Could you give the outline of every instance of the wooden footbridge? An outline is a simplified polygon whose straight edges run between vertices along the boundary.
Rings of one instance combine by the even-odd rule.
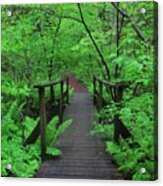
[[[116,165],[112,161],[111,155],[105,152],[105,143],[103,139],[99,136],[91,136],[90,132],[93,127],[93,123],[96,119],[95,112],[96,114],[96,110],[100,110],[106,103],[103,97],[103,89],[107,87],[113,100],[117,103],[121,101],[122,97],[123,89],[129,85],[123,84],[114,85],[94,77],[93,81],[94,87],[94,96],[91,96],[85,87],[76,79],[71,75],[67,78],[59,81],[35,86],[39,91],[40,103],[40,118],[39,129],[39,133],[35,128],[35,134],[38,133],[37,135],[41,134],[41,150],[42,164],[39,169],[35,176],[35,177],[48,178],[69,178],[102,179],[107,179],[111,180],[116,179],[124,179],[120,172],[117,169]],[[59,106],[58,110],[60,121],[61,122],[66,119],[73,119],[72,125],[62,134],[60,138],[57,142],[57,147],[62,150],[62,155],[57,158],[52,158],[48,159],[46,155],[46,142],[45,129],[47,121],[46,112],[45,93],[45,89],[50,87],[51,95],[51,100],[54,101],[54,87],[56,84],[60,84],[61,90],[61,96],[59,100]],[[129,137],[130,135],[129,131],[127,130],[117,116],[115,116],[115,121],[114,140],[117,141],[120,135],[125,138]],[[68,89],[71,85],[74,89],[74,94],[72,98],[71,102],[65,109],[65,103],[69,103],[69,93]],[[64,83],[66,83],[67,87],[64,93]]]

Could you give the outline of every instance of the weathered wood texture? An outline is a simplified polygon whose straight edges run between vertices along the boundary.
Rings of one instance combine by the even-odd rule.
[[[57,145],[63,152],[62,156],[56,159],[52,159],[44,161],[37,173],[35,177],[54,178],[73,178],[96,179],[107,179],[112,180],[123,179],[122,175],[118,171],[116,167],[112,162],[110,155],[105,153],[105,148],[104,141],[98,136],[91,137],[90,131],[93,127],[93,122],[95,119],[95,108],[93,105],[93,100],[88,92],[85,92],[82,88],[82,93],[75,92],[72,102],[70,106],[66,108],[64,115],[64,119],[73,118],[73,123],[62,135],[57,143]]]

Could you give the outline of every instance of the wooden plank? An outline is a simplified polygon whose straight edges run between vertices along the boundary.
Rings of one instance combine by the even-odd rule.
[[[72,118],[73,122],[71,126],[63,133],[61,137],[55,145],[62,150],[62,155],[56,159],[56,158],[51,159],[44,162],[41,166],[36,175],[36,177],[50,177],[55,178],[59,177],[68,178],[80,178],[111,179],[123,179],[122,175],[118,171],[116,167],[111,160],[111,155],[105,152],[105,145],[103,139],[98,136],[93,136],[89,135],[90,131],[93,127],[92,122],[96,119],[91,95],[88,93],[75,93],[70,106],[66,108],[64,115],[64,119]]]

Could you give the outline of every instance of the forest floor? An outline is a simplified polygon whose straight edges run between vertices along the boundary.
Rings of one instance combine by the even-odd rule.
[[[111,156],[105,152],[105,148],[104,141],[98,136],[91,136],[90,131],[93,127],[92,123],[96,120],[95,113],[95,108],[93,104],[92,98],[86,88],[76,79],[70,74],[70,84],[74,89],[74,93],[71,104],[67,107],[64,113],[64,119],[73,119],[73,123],[61,136],[57,143],[57,147],[58,147],[62,150],[62,154],[59,158],[55,159],[49,159],[44,162],[41,166],[36,175],[36,177],[53,178],[73,178],[98,179],[107,179],[111,180],[124,179],[122,175],[118,171],[115,165],[112,163]]]

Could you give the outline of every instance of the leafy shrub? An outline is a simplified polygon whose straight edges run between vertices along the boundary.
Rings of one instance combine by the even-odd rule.
[[[2,117],[2,155],[2,176],[8,176],[9,173],[6,168],[7,164],[11,164],[12,166],[12,176],[28,177],[32,177],[39,166],[41,162],[40,159],[39,142],[38,142],[32,146],[32,145],[25,147],[22,144],[22,132],[21,123],[16,114],[20,110],[20,106],[18,106],[17,102],[14,102],[9,108],[9,110],[7,114]],[[33,125],[36,121],[29,118],[28,119],[28,125],[34,126]]]
[[[155,165],[154,142],[154,136],[153,134],[155,126],[153,111],[154,105],[154,98],[152,94],[147,92],[138,97],[134,97],[128,101],[128,97],[124,98],[121,108],[116,107],[114,103],[111,105],[106,106],[99,112],[98,116],[103,118],[103,119],[107,118],[111,118],[112,122],[115,114],[119,114],[120,118],[124,124],[130,131],[132,135],[132,138],[125,139],[121,138],[119,144],[107,140],[113,139],[114,123],[110,122],[110,124],[95,124],[94,129],[92,132],[93,135],[97,133],[102,134],[107,139],[106,146],[106,151],[112,154],[113,159],[119,167],[118,169],[123,173],[125,177],[136,180],[153,180],[155,175]],[[146,168],[146,171],[143,175],[140,171],[142,167]]]
[[[21,109],[22,109],[22,105],[19,106],[16,101],[7,109],[9,109],[7,113],[7,114],[2,117],[2,155],[1,153],[2,161],[2,167],[1,165],[2,172],[2,176],[6,176],[27,177],[33,177],[33,176],[39,167],[41,163],[40,154],[40,136],[37,140],[36,143],[32,145],[28,145],[25,147],[21,144],[23,144],[22,137],[22,125],[24,126],[26,137],[30,134],[33,128],[37,125],[39,118],[35,119],[26,116],[24,120],[25,121],[20,121],[15,113],[20,113]],[[57,128],[58,122],[58,117],[54,117],[47,126],[46,130],[47,142],[47,153],[52,155],[54,156],[58,156],[61,154],[61,150],[55,147],[51,147],[51,146],[55,140],[56,141],[59,137],[64,131],[67,128],[71,125],[72,121],[73,120],[68,120],[64,122],[58,127]],[[11,164],[12,167],[10,172],[6,168],[7,164]],[[21,123],[21,122],[23,123],[23,125]]]

